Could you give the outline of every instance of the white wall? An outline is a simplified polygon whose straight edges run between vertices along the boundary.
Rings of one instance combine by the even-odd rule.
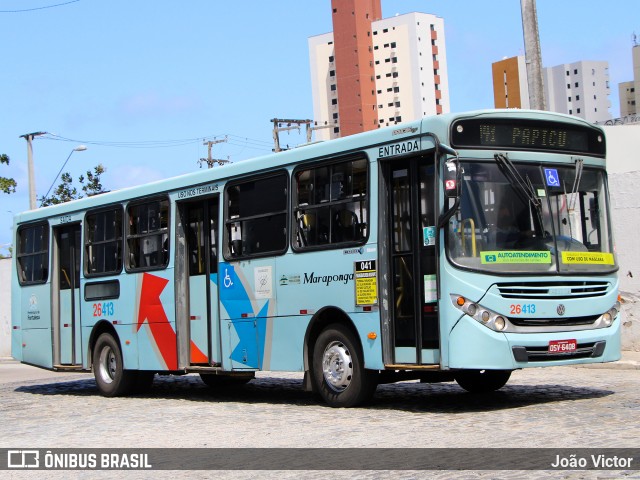
[[[607,166],[609,181],[614,239],[619,267],[620,292],[623,300],[623,349],[640,351],[640,256],[638,252],[640,233],[640,162],[638,158],[640,150],[640,123],[636,125],[604,126],[607,142]]]
[[[7,259],[0,259],[0,357],[7,357],[11,355],[11,258]]]

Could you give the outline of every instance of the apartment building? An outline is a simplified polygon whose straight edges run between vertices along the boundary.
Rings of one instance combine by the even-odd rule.
[[[359,12],[370,28],[347,32],[338,29],[350,23],[334,21],[334,32],[310,37],[308,41],[309,48],[315,127],[325,127],[316,131],[316,140],[327,140],[423,117],[450,112],[450,107],[444,26],[444,19],[428,14],[415,12],[384,19],[371,18],[374,8],[367,12]],[[350,43],[350,48],[372,54],[368,64],[362,65],[362,56],[358,57],[358,69],[348,69],[341,60],[345,55],[345,49],[339,45],[346,38]],[[358,10],[352,10],[341,1],[338,7],[333,9],[333,15],[357,16]],[[353,42],[354,37],[366,35],[369,42]],[[355,88],[348,83],[357,83]]]

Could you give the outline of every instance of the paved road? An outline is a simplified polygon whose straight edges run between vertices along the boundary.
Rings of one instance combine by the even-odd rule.
[[[65,374],[53,373],[3,360],[0,364],[0,447],[42,448],[117,447],[198,447],[447,447],[617,447],[640,448],[640,376],[637,369],[555,367],[514,372],[508,385],[498,392],[488,395],[470,395],[453,383],[429,385],[411,382],[380,386],[372,403],[361,409],[332,409],[319,404],[311,394],[301,391],[301,374],[261,372],[249,385],[237,390],[214,391],[202,383],[197,375],[156,377],[153,387],[146,393],[126,398],[104,398],[98,394],[93,377],[87,374]],[[553,472],[559,478],[640,478],[640,473]],[[524,472],[468,473],[467,478],[519,478]],[[381,478],[380,471],[329,475],[335,478]],[[433,474],[400,472],[384,478],[432,478]],[[217,472],[215,478],[255,478],[255,472],[229,472],[223,477]],[[40,472],[39,478],[69,478],[62,472]],[[282,472],[277,478],[301,478],[300,472]],[[461,478],[449,472],[436,473],[437,478]],[[328,478],[327,472],[316,472],[304,477]],[[90,472],[94,477],[109,478],[108,472]],[[188,478],[187,472],[179,472],[169,478]],[[154,478],[166,478],[167,472],[154,472]]]

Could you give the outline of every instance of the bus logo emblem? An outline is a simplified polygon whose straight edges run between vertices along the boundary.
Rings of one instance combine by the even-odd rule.
[[[557,308],[557,314],[561,316],[565,314],[565,306],[563,304],[559,304]]]

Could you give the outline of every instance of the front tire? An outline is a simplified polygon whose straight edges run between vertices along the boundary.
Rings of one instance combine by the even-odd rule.
[[[353,407],[370,399],[376,390],[377,384],[375,372],[364,369],[364,362],[356,341],[352,333],[342,325],[334,324],[325,329],[319,336],[315,343],[312,364],[315,389],[330,407]]]
[[[496,391],[504,386],[508,381],[511,374],[511,370],[461,370],[455,374],[455,379],[459,386],[471,393],[484,393]]]
[[[134,385],[136,379],[135,372],[124,370],[122,355],[119,344],[110,333],[102,333],[98,338],[94,346],[92,363],[94,375],[98,389],[103,396],[110,397],[125,395],[131,391]]]

